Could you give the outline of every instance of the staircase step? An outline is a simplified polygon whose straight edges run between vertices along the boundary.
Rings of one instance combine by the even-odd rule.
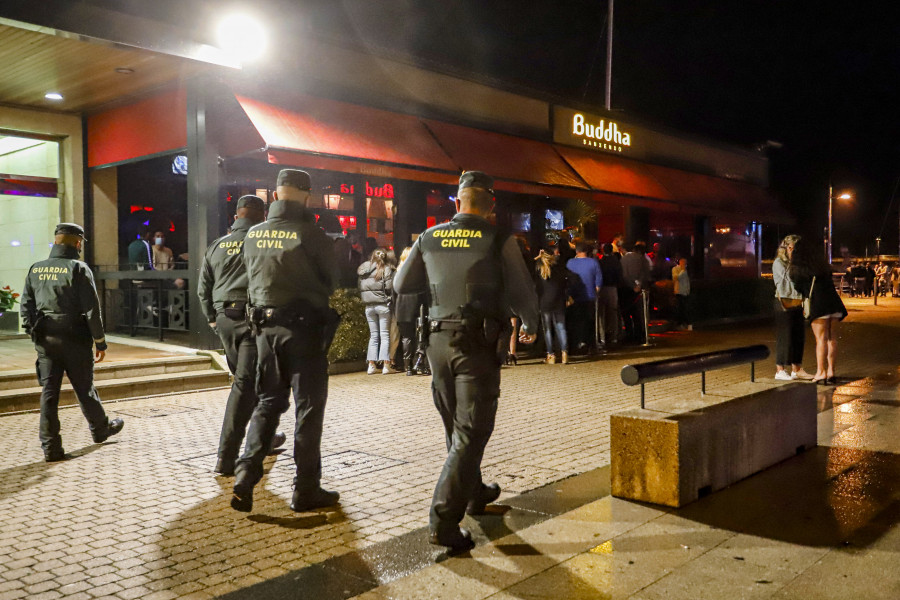
[[[188,372],[209,369],[211,359],[207,356],[184,355],[182,356],[154,357],[138,361],[129,361],[103,362],[95,365],[95,382],[99,382],[104,380]],[[33,387],[37,382],[37,377],[34,369],[24,369],[0,373],[0,391],[11,390]]]
[[[203,389],[222,388],[230,386],[230,374],[225,371],[209,369],[173,373],[155,374],[95,381],[95,385],[102,401],[120,400],[145,397],[151,395],[193,391]],[[31,386],[27,388],[0,391],[0,413],[39,409],[42,387]],[[66,383],[62,387],[60,395],[60,406],[69,406],[78,404],[70,384]],[[207,367],[210,361],[206,356]]]

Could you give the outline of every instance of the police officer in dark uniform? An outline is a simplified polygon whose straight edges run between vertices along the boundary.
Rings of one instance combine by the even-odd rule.
[[[223,345],[228,366],[234,378],[227,402],[219,444],[218,457],[215,472],[228,476],[234,475],[235,466],[245,431],[257,402],[256,385],[257,349],[247,321],[247,297],[248,278],[241,251],[248,228],[265,221],[265,201],[254,195],[244,195],[237,201],[235,220],[229,234],[214,241],[207,250],[200,272],[197,292],[201,302],[201,307],[211,327],[215,329]],[[277,448],[285,442],[285,435],[279,431],[273,438],[272,447]]]
[[[444,423],[448,454],[434,493],[430,515],[431,543],[449,547],[452,552],[465,551],[473,545],[469,532],[458,526],[465,514],[482,514],[485,506],[499,497],[500,489],[496,484],[484,485],[481,475],[482,456],[493,429],[500,389],[501,356],[505,356],[511,313],[523,321],[520,342],[533,343],[538,327],[538,301],[530,275],[523,261],[515,239],[501,234],[486,220],[493,209],[493,180],[483,172],[469,171],[461,175],[457,200],[457,214],[451,221],[428,229],[416,241],[408,257],[395,276],[394,289],[399,293],[430,292],[428,358],[433,376],[432,388],[434,401]]]
[[[95,443],[101,443],[122,430],[123,419],[108,419],[93,383],[94,362],[103,361],[107,349],[97,293],[92,272],[87,264],[77,259],[85,241],[83,228],[77,224],[61,223],[55,228],[55,241],[48,259],[34,264],[29,268],[21,301],[25,331],[31,335],[38,355],[36,366],[39,381],[43,388],[41,397],[40,438],[46,462],[52,462],[67,459],[62,443],[58,413],[59,396],[63,374],[68,376]]]
[[[235,482],[231,504],[236,510],[249,512],[252,508],[253,488],[263,475],[263,459],[283,413],[289,408],[291,391],[295,402],[294,458],[296,471],[291,509],[298,512],[336,504],[340,494],[320,488],[320,447],[327,394],[328,373],[327,352],[337,321],[336,313],[329,308],[328,301],[334,287],[335,260],[332,240],[317,226],[314,213],[307,208],[310,195],[310,177],[304,170],[284,169],[278,175],[274,202],[270,206],[267,221],[249,229],[242,250],[249,278],[250,322],[255,330],[258,354],[258,403],[251,417],[244,452],[237,464]]]

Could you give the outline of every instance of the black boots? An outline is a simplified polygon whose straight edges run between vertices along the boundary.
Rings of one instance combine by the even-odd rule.
[[[291,504],[290,505],[291,510],[295,512],[303,512],[319,508],[332,506],[338,503],[340,495],[337,491],[329,491],[320,487],[310,492],[308,491],[294,490]]]
[[[441,529],[431,532],[429,542],[434,545],[447,546],[449,554],[457,554],[465,552],[476,546],[469,531],[465,529],[457,527],[450,529]]]
[[[108,421],[106,431],[101,434],[92,433],[92,438],[95,443],[103,443],[110,437],[119,433],[122,429],[124,425],[124,421],[120,418],[116,418]]]
[[[486,484],[482,484],[481,488],[476,492],[474,497],[469,502],[466,509],[467,515],[479,515],[484,514],[486,506],[497,500],[501,492],[500,486],[496,483]]]

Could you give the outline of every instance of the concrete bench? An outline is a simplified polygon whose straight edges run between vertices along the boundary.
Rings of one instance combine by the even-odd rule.
[[[815,385],[800,383],[748,382],[725,387],[699,397],[679,398],[655,402],[647,408],[626,411],[611,416],[611,483],[613,496],[675,507],[679,507],[749,476],[816,445],[817,398]]]

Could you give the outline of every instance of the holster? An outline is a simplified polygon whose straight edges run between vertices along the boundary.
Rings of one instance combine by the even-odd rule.
[[[225,316],[233,320],[240,321],[246,319],[247,315],[247,301],[226,301],[223,306],[223,312]]]

